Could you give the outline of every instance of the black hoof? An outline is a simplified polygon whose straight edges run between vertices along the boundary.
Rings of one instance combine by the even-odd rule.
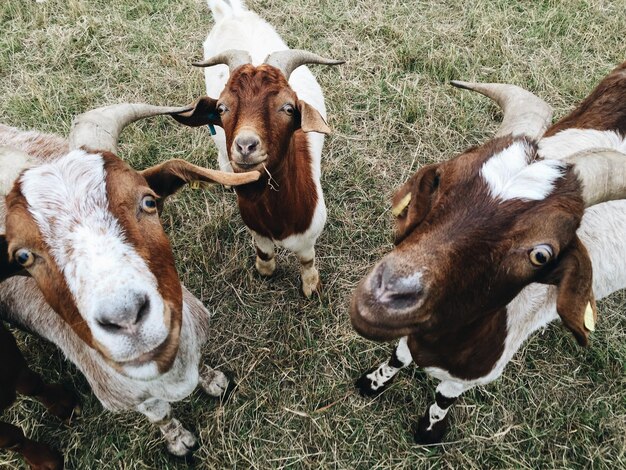
[[[427,414],[421,418],[418,423],[414,435],[414,439],[417,444],[423,445],[440,443],[443,439],[448,429],[448,416],[444,417],[442,420],[435,423],[429,431],[430,422],[429,415]]]
[[[386,390],[393,381],[394,377],[389,380],[385,383],[381,384],[368,378],[369,374],[378,369],[378,366],[369,370],[363,374],[360,378],[356,380],[355,385],[360,394],[365,397],[375,397],[381,394],[385,390]]]

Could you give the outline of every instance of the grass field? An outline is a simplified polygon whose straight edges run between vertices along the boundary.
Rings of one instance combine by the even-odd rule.
[[[392,190],[425,163],[442,160],[487,139],[498,123],[499,110],[484,98],[448,86],[450,79],[512,82],[533,90],[555,107],[557,117],[574,107],[611,68],[626,59],[626,0],[555,1],[478,0],[461,5],[458,1],[248,0],[248,5],[273,24],[292,48],[303,48],[348,61],[339,68],[313,67],[325,92],[332,134],[328,139],[321,169],[330,219],[317,247],[324,292],[320,299],[306,300],[300,295],[297,259],[280,252],[278,272],[268,281],[253,271],[253,247],[237,211],[234,193],[221,189],[205,191],[185,190],[170,201],[162,219],[171,238],[182,281],[215,312],[205,361],[234,371],[240,387],[224,405],[197,393],[175,406],[175,413],[203,442],[195,457],[196,468],[465,468],[626,468],[626,295],[619,293],[600,303],[601,318],[590,348],[582,350],[558,323],[530,340],[495,384],[468,392],[454,408],[447,444],[421,448],[412,443],[411,428],[432,398],[435,383],[415,367],[403,372],[388,392],[372,402],[354,394],[351,382],[363,371],[387,357],[391,348],[359,338],[348,323],[348,299],[359,278],[392,245],[389,200]],[[203,0],[1,0],[0,5],[0,123],[67,135],[72,116],[91,107],[122,101],[148,101],[158,104],[185,104],[204,92],[203,74],[188,64],[201,56],[201,44],[213,21]],[[22,426],[29,435],[55,445],[65,453],[68,469],[186,468],[187,464],[168,458],[157,429],[135,412],[117,416],[103,411],[81,375],[53,346],[20,332],[19,337],[27,358],[47,379],[65,383],[79,392],[84,406],[82,419],[71,427],[62,426],[36,402],[22,398],[3,418]],[[216,169],[216,153],[207,130],[185,128],[164,117],[133,124],[123,134],[120,154],[138,169],[174,156]],[[1,452],[0,468],[24,468],[14,454]]]

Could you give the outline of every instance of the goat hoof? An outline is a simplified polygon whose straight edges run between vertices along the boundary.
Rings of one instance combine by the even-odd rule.
[[[414,435],[414,439],[417,444],[426,445],[439,443],[443,440],[448,428],[448,416],[446,415],[442,420],[435,423],[431,426],[429,414],[428,413],[419,419]]]
[[[257,271],[261,276],[268,277],[272,276],[276,268],[276,261],[274,257],[267,261],[263,260],[257,256],[256,260],[255,265]]]
[[[367,376],[379,368],[375,367],[369,370],[363,374],[360,378],[355,381],[355,387],[359,392],[361,396],[374,398],[379,395],[388,388],[388,386],[393,382],[393,378],[384,383],[376,382]]]
[[[235,383],[233,379],[220,370],[213,369],[205,365],[200,375],[200,385],[207,395],[217,398],[225,399],[231,394],[235,387]]]
[[[168,452],[172,455],[178,457],[187,458],[200,447],[196,438],[191,432],[184,428],[178,420],[172,419],[166,429],[162,429],[162,432],[165,439]]]
[[[319,277],[318,271],[314,268],[311,272],[303,273],[302,278],[302,292],[306,298],[310,298],[314,292],[321,293],[322,286]]]

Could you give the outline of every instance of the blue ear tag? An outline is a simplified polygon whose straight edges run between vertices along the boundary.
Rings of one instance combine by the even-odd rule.
[[[216,131],[214,126],[211,122],[210,124],[209,122],[208,127],[212,136],[216,135]],[[217,116],[214,114],[216,113],[211,112],[208,116],[209,119],[217,119]]]

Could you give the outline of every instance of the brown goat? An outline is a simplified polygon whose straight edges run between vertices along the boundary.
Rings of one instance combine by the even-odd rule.
[[[275,246],[281,246],[295,253],[301,264],[302,291],[308,298],[321,285],[315,262],[315,244],[323,229],[326,219],[326,209],[320,181],[322,149],[325,135],[331,131],[325,122],[325,103],[319,84],[304,64],[336,65],[344,62],[324,58],[306,51],[290,50],[274,29],[256,14],[246,9],[242,2],[217,0],[209,3],[216,21],[204,44],[205,60],[194,65],[204,67],[208,97],[201,99],[194,110],[176,117],[180,122],[191,125],[219,126],[213,139],[218,147],[220,166],[223,171],[243,172],[255,169],[262,172],[262,177],[255,183],[236,188],[240,212],[253,237],[257,254],[255,266],[260,275],[269,276],[276,270]],[[228,64],[230,76],[226,74],[222,64]]]
[[[363,279],[352,296],[351,323],[365,337],[380,340],[402,338],[391,359],[363,375],[356,383],[363,395],[379,394],[400,369],[413,361],[442,382],[437,387],[436,401],[419,422],[415,440],[426,443],[439,441],[445,434],[448,408],[461,393],[477,385],[487,384],[499,377],[508,361],[530,334],[559,316],[581,345],[586,345],[596,320],[595,299],[626,286],[623,241],[626,230],[626,201],[596,204],[626,197],[626,72],[625,63],[612,72],[578,108],[543,134],[551,118],[551,109],[535,96],[512,85],[453,83],[458,86],[473,89],[497,100],[506,115],[496,138],[449,161],[424,167],[397,191],[392,201],[396,220],[396,246]]]

